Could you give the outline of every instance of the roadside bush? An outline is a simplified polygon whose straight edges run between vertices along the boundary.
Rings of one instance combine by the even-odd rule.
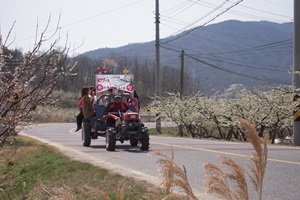
[[[65,108],[77,108],[78,102],[78,100],[80,96],[81,95],[74,92],[68,92],[61,90],[54,90],[49,98],[49,104],[52,104],[58,107]]]
[[[40,106],[35,113],[31,113],[30,117],[34,123],[67,123],[74,122],[75,124],[76,118],[76,117],[79,112],[77,108],[62,108],[54,106]]]

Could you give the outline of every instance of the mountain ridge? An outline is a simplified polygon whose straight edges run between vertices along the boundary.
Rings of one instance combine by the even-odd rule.
[[[249,88],[263,84],[281,84],[290,85],[292,80],[290,72],[293,60],[292,58],[293,48],[293,22],[281,23],[282,24],[265,21],[260,21],[244,22],[236,20],[230,20],[201,27],[185,31],[175,36],[164,38],[160,40],[161,48],[161,66],[165,66],[178,67],[180,62],[178,57],[182,49],[186,54],[185,62],[187,73],[193,74],[195,79],[199,81],[204,87],[204,92],[208,94],[212,94],[218,91],[223,91],[232,84],[242,84]],[[101,48],[83,53],[82,55],[95,59],[97,59],[114,56],[125,56],[129,58],[142,60],[155,60],[155,40],[143,43],[136,43],[130,44],[116,48]],[[188,55],[192,56],[196,59],[191,59]]]

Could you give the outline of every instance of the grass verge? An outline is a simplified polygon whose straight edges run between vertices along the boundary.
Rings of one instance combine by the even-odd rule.
[[[121,199],[140,200],[151,200],[161,199],[165,196],[160,189],[146,183],[142,182],[113,173],[90,164],[72,160],[66,156],[61,154],[58,150],[30,138],[24,136],[20,136],[16,138],[11,138],[6,141],[7,144],[0,151],[0,199],[102,199],[117,200]]]
[[[156,128],[149,128],[149,133],[150,135],[165,136],[177,136],[178,134],[178,128],[176,127],[162,127],[161,130],[161,134],[158,132],[157,132]]]

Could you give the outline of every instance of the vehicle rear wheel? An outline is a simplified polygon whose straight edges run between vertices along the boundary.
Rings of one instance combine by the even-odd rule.
[[[137,146],[138,144],[138,139],[136,138],[131,138],[130,141],[131,146]]]
[[[89,122],[88,121],[84,121],[86,122],[83,122],[82,133],[82,142],[83,146],[87,147],[90,146],[91,142],[91,127]]]
[[[148,129],[144,129],[143,127],[142,132],[142,137],[140,141],[141,145],[140,148],[142,151],[146,151],[150,148],[149,147],[150,142],[149,144],[150,139],[148,131]]]
[[[115,151],[116,142],[115,135],[115,130],[113,128],[109,128],[106,132],[106,150],[109,151]]]

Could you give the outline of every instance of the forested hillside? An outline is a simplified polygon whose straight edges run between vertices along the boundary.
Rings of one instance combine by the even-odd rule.
[[[184,61],[184,88],[183,93],[186,95],[200,91],[207,95],[228,92],[227,88],[247,88],[281,84],[286,85],[291,85],[292,80],[293,46],[293,23],[280,24],[267,22],[251,22],[228,21],[207,26],[191,31],[184,32],[180,35],[167,38],[161,40],[161,88],[163,97],[168,92],[176,93],[180,91],[180,54],[181,50],[185,50]],[[122,74],[125,67],[129,70],[129,73],[133,73],[135,78],[136,89],[144,105],[150,102],[155,92],[155,48],[154,41],[145,43],[127,45],[122,47],[113,49],[107,48],[87,52],[74,58],[68,58],[70,63],[76,62],[77,64],[74,69],[75,74],[59,81],[56,89],[63,91],[75,93],[72,101],[76,102],[82,86],[95,84],[95,73],[99,73],[99,68],[106,67],[108,73],[113,73]],[[18,50],[11,50],[5,49],[6,59],[5,67],[14,66],[23,62],[25,54]]]
[[[259,22],[227,21],[210,25],[192,30],[186,31],[176,36],[161,39],[161,65],[164,67],[168,66],[176,69],[180,69],[180,54],[181,50],[185,50],[185,72],[196,80],[193,84],[196,88],[200,88],[205,94],[213,94],[216,92],[222,92],[232,84],[242,84],[248,88],[255,86],[258,87],[268,84],[279,84],[290,85],[292,78],[291,69],[292,71],[293,31],[293,23],[287,23],[281,24],[263,21]],[[112,57],[121,57],[141,63],[148,62],[155,64],[155,41],[151,42],[132,44],[117,48],[108,48],[93,50],[80,55],[95,59],[100,59]],[[187,87],[194,87],[190,85]]]

